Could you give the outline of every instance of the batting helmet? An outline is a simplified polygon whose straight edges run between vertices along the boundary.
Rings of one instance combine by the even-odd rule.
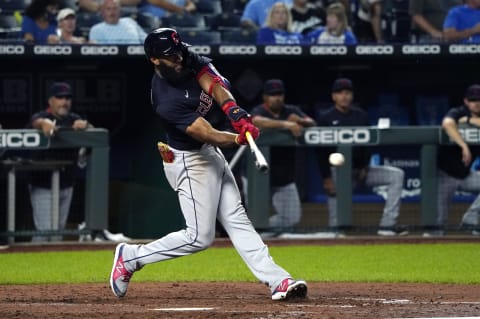
[[[189,45],[185,43],[181,40],[180,36],[175,29],[169,28],[157,28],[149,33],[144,42],[144,47],[145,53],[148,59],[163,56],[169,56],[180,52]]]

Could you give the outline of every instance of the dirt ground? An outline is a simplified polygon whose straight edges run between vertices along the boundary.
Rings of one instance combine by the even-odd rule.
[[[268,288],[259,283],[234,283],[230,282],[198,283],[171,282],[167,283],[137,283],[133,277],[127,296],[121,299],[114,297],[108,284],[28,285],[0,285],[0,318],[32,319],[37,318],[172,318],[237,318],[241,319],[282,318],[401,318],[480,317],[480,289],[478,285],[421,284],[335,283],[309,282],[308,299],[285,302],[275,302],[270,300]],[[28,251],[38,249],[64,250],[75,249],[113,249],[113,245],[56,245],[45,247],[18,246],[9,248],[4,251]],[[350,241],[305,241],[301,244],[350,244]],[[289,244],[285,241],[268,242],[269,246]],[[229,245],[224,241],[218,241],[216,245]],[[409,242],[417,242],[421,240],[410,238]],[[456,241],[471,241],[466,239]],[[373,239],[364,243],[371,243]]]

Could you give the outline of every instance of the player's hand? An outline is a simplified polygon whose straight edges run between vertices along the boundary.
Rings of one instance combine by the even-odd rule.
[[[56,120],[53,121],[47,118],[41,120],[41,128],[46,137],[52,137],[55,133],[57,129],[56,124]]]
[[[472,155],[470,150],[468,146],[469,145],[464,145],[466,146],[462,147],[462,161],[467,168],[470,164],[472,160]]]
[[[76,120],[73,124],[72,128],[75,130],[83,130],[87,129],[88,125],[88,121],[84,120]]]
[[[254,140],[258,138],[259,134],[259,129],[254,125],[250,122],[246,122],[244,126],[242,127],[239,135],[235,138],[236,143],[240,145],[244,145],[248,144],[247,138],[246,137],[246,133],[249,132]]]

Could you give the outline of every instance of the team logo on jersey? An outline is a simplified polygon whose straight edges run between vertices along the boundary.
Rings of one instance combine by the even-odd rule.
[[[203,91],[202,90],[200,97],[200,104],[196,111],[203,116],[205,116],[211,108],[212,107],[213,101],[212,97],[207,94]]]

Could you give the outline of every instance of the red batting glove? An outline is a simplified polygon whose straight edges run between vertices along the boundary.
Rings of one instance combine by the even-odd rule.
[[[241,129],[240,134],[235,138],[236,143],[240,145],[244,145],[248,144],[248,142],[246,136],[246,132],[249,132],[254,140],[258,138],[259,134],[259,129],[250,122],[247,122]]]

